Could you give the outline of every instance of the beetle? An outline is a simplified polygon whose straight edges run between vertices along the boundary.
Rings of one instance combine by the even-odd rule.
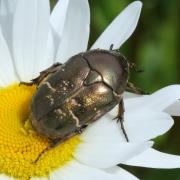
[[[39,77],[35,78],[29,83],[21,83],[28,85],[36,84],[37,90],[32,98],[31,109],[31,115],[32,127],[41,135],[49,138],[51,141],[50,145],[40,153],[35,162],[48,150],[70,138],[82,132],[89,124],[94,122],[117,105],[119,104],[118,113],[115,119],[120,123],[122,131],[127,141],[129,141],[123,123],[124,105],[122,95],[125,90],[128,89],[139,94],[140,90],[128,82],[129,76],[129,69],[133,67],[133,64],[128,61],[118,50],[113,50],[111,46],[110,50],[103,50],[99,49],[87,51],[83,53],[80,53],[72,57],[64,64],[55,64],[46,70],[41,72]]]

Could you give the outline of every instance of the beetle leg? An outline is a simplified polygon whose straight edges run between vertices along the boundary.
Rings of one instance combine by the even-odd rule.
[[[50,141],[49,145],[43,150],[42,150],[35,160],[34,159],[33,163],[37,163],[41,157],[43,155],[48,151],[52,149],[60,144],[64,142],[70,138],[80,133],[77,131],[75,131],[66,136],[62,138],[55,139]],[[81,130],[82,132],[83,127]]]
[[[31,81],[32,82],[25,82],[21,81],[19,84],[19,86],[24,85],[29,86],[31,86],[35,83]]]
[[[40,75],[36,78],[32,79],[31,82],[20,82],[19,85],[27,85],[25,86],[39,85],[44,79],[45,78],[50,74],[53,73],[55,73],[59,68],[62,64],[58,62],[58,63],[53,64],[53,65],[45,70],[40,72]]]
[[[128,136],[125,129],[124,124],[124,111],[125,113],[124,103],[123,99],[119,102],[118,113],[117,117],[113,118],[116,119],[117,119],[117,123],[120,123],[122,131],[124,135],[127,142],[129,142]]]
[[[128,82],[126,87],[126,91],[141,95],[145,95],[150,94],[143,91],[143,90],[135,86],[133,83],[129,82]]]
[[[34,159],[33,163],[37,163],[41,156],[45,154],[45,153],[58,145],[63,142],[65,141],[62,139],[57,139],[55,140],[51,140],[50,144],[43,150],[42,150],[35,160]]]
[[[45,152],[49,151],[51,149],[56,146],[54,143],[49,144],[44,150],[42,150],[35,160],[32,162],[36,164],[42,155],[46,153]]]

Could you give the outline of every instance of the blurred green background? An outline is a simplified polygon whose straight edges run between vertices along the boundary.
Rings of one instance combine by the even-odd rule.
[[[153,92],[165,86],[172,84],[180,83],[180,7],[180,0],[143,0],[143,8],[138,26],[136,30],[129,40],[125,43],[121,49],[121,52],[127,57],[135,62],[145,72],[137,74],[131,74],[131,81],[138,86],[147,92]],[[120,12],[120,11],[132,1],[128,0],[89,0],[91,11],[91,32],[89,46],[94,42],[107,26]],[[155,139],[156,143],[155,148],[164,152],[176,154],[180,154],[180,119],[175,118],[175,125],[169,132],[162,136]],[[167,170],[153,169],[147,169],[145,168],[122,166],[134,174],[142,180],[157,180],[161,179],[166,180],[180,180],[180,169]],[[52,7],[55,2],[55,0],[52,0]]]

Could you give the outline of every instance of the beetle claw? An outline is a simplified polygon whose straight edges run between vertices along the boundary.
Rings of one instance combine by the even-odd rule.
[[[124,110],[125,112],[124,107],[124,103],[123,98],[119,103],[118,111],[118,115],[114,118],[118,124],[119,123],[120,123],[122,131],[124,135],[127,142],[129,142],[129,139],[124,126]]]
[[[116,120],[117,123],[120,123],[122,131],[124,135],[127,142],[129,142],[129,139],[124,126],[124,119],[122,117],[118,117],[118,116],[112,119],[115,120]]]

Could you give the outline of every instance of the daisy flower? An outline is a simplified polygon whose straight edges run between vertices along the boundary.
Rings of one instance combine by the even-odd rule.
[[[180,97],[180,85],[169,86],[151,95],[138,97],[125,94],[125,128],[131,142],[126,142],[125,138],[116,122],[112,121],[116,113],[116,108],[88,127],[83,134],[74,137],[55,148],[47,152],[41,157],[37,163],[33,163],[37,156],[48,144],[48,140],[38,135],[31,127],[29,118],[31,99],[35,90],[34,86],[30,87],[22,85],[18,85],[20,81],[29,81],[38,76],[40,72],[56,62],[64,63],[69,57],[80,52],[87,50],[89,34],[90,15],[88,1],[86,0],[59,0],[50,16],[50,11],[49,0],[0,0],[0,174],[0,180],[17,179],[21,179],[26,180],[30,179],[71,180],[91,180],[89,179],[101,180],[138,179],[133,175],[116,165],[123,164],[146,167],[159,168],[176,168],[180,167],[180,157],[159,152],[152,148],[153,142],[148,140],[164,133],[171,128],[173,124],[173,120],[170,115],[180,115],[177,109],[179,102],[177,101]],[[142,6],[141,2],[135,1],[122,11],[92,46],[92,49],[100,48],[103,49],[109,49],[110,45],[114,43],[114,48],[119,48],[130,36],[133,32],[137,24]]]

